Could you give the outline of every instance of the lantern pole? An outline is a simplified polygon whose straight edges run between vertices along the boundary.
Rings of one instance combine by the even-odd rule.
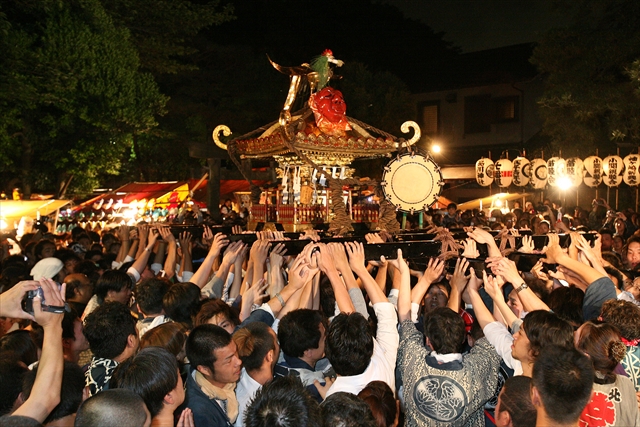
[[[489,187],[489,196],[492,196],[492,184],[490,184]],[[489,151],[488,153],[488,157],[491,161],[492,160],[491,151]],[[494,170],[494,180],[495,178],[495,168]]]
[[[595,190],[595,198],[597,201],[598,197],[598,189],[599,185],[600,184],[596,185]],[[596,149],[596,157],[600,158],[599,157],[599,151],[600,150]]]
[[[616,186],[616,198],[615,202],[616,206],[616,210],[617,212],[619,208],[618,203],[619,205],[619,186],[620,185]],[[620,156],[620,149],[621,148],[617,147],[617,155]]]

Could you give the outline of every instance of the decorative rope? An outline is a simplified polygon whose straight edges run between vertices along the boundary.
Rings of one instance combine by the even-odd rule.
[[[499,249],[503,257],[506,257],[516,250],[516,246],[515,237],[508,229],[502,229],[498,234],[495,239],[500,239]]]
[[[447,260],[451,258],[457,257],[459,254],[458,250],[463,247],[456,242],[453,236],[449,230],[443,227],[436,227],[436,235],[433,240],[442,242],[441,253],[438,258],[442,260]]]

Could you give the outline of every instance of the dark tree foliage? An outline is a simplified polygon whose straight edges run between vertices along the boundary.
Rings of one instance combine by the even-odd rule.
[[[167,98],[161,95],[152,75],[140,71],[137,53],[129,41],[129,31],[116,28],[97,0],[75,0],[62,2],[41,0],[32,2],[8,1],[2,3],[0,26],[4,31],[0,41],[0,87],[0,158],[4,182],[20,180],[26,197],[31,191],[31,186],[57,192],[59,183],[73,177],[75,188],[88,189],[96,185],[102,175],[117,173],[123,156],[129,146],[131,134],[147,132],[157,126],[156,117],[163,113]]]
[[[599,148],[601,153],[615,153],[615,141],[635,145],[640,144],[640,99],[638,74],[640,53],[640,2],[632,0],[563,0],[557,2],[559,7],[565,8],[567,15],[574,16],[574,21],[568,28],[555,30],[548,33],[534,52],[532,61],[546,76],[546,87],[544,95],[540,101],[540,109],[544,122],[543,130],[554,141],[554,147],[587,153]]]

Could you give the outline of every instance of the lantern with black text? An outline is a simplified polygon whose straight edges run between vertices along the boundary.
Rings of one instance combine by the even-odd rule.
[[[570,179],[573,187],[579,187],[583,180],[583,170],[584,168],[582,160],[576,157],[566,159],[565,166],[565,172],[566,176]]]
[[[640,155],[636,154],[630,154],[623,159],[624,169],[623,179],[626,184],[630,186],[637,186],[640,182],[640,176],[638,168],[640,161]]]
[[[530,166],[530,170],[531,174],[530,179],[530,183],[534,189],[542,189],[546,186],[548,178],[548,174],[547,163],[545,160],[539,158],[531,161]]]
[[[602,173],[603,175],[603,166],[602,159],[597,156],[590,156],[584,159],[583,164],[584,169],[583,176],[584,183],[588,186],[593,188],[598,187],[601,183],[603,178]]]
[[[495,162],[495,174],[494,178],[497,185],[501,188],[506,188],[510,186],[512,182],[513,178],[513,164],[510,160],[506,159],[501,159]]]
[[[494,170],[495,166],[493,160],[486,158],[480,158],[476,163],[476,179],[479,185],[484,186],[489,186],[493,183],[494,179]]]
[[[563,177],[565,174],[565,160],[559,157],[553,157],[548,159],[547,163],[548,177],[548,184],[553,186],[557,186],[557,182],[559,178]]]
[[[513,160],[513,185],[520,187],[526,186],[530,180],[531,171],[530,164],[529,160],[523,157],[518,157]]]
[[[620,185],[622,181],[623,177],[624,164],[622,158],[616,155],[612,155],[614,156],[609,156],[603,159],[603,180],[605,184],[609,187],[616,187]]]

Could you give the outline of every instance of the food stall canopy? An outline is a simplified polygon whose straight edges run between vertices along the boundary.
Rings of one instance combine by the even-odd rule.
[[[498,193],[491,196],[486,197],[469,201],[464,203],[458,204],[458,210],[469,210],[476,209],[480,208],[481,205],[483,209],[489,209],[492,205],[496,208],[495,202],[496,200],[505,201],[518,201],[528,197],[532,195],[529,193]]]
[[[110,192],[99,195],[80,204],[73,209],[79,211],[91,206],[101,200],[107,201],[111,199],[115,202],[122,200],[122,203],[126,205],[134,201],[139,201],[143,199],[149,200],[156,199],[156,205],[161,205],[176,204],[182,202],[189,194],[190,189],[200,180],[187,180],[185,181],[153,182],[138,182],[130,183]],[[199,189],[206,188],[206,181],[201,183]]]
[[[0,216],[6,222],[9,227],[13,227],[14,222],[19,222],[22,216],[28,216],[36,219],[38,212],[43,216],[48,215],[72,202],[69,200],[64,200],[52,199],[50,200],[4,200],[0,201]]]

